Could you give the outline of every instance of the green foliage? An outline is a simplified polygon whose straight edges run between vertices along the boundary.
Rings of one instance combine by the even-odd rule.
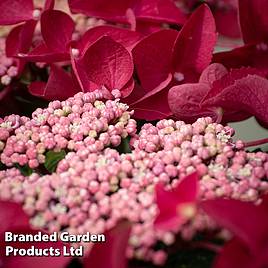
[[[15,164],[15,167],[20,170],[21,174],[25,176],[29,176],[33,173],[33,169],[31,169],[28,165],[20,166],[19,164]]]
[[[46,154],[46,159],[44,165],[48,172],[53,173],[56,169],[59,162],[60,161],[65,158],[66,154],[67,153],[63,150],[59,152],[52,151],[48,151]]]
[[[128,137],[126,138],[122,138],[122,140],[120,144],[120,145],[115,148],[119,153],[130,153],[131,151],[129,144],[130,140],[130,138]]]

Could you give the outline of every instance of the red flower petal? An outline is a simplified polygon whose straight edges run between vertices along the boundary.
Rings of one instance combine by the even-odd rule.
[[[228,68],[239,68],[242,66],[249,66],[257,68],[264,71],[267,75],[268,71],[268,44],[262,43],[263,44],[253,45],[246,45],[242,47],[237,48],[231,51],[218,53],[214,54],[213,61],[221,63]]]
[[[53,9],[55,4],[55,0],[47,0],[45,1],[44,10],[48,10]]]
[[[213,62],[217,62],[223,64],[225,67],[230,68],[239,68],[242,66],[253,66],[254,62],[255,52],[255,45],[247,45],[245,46],[236,48],[230,51],[224,52],[215,53],[213,56]]]
[[[105,36],[106,35],[110,37],[115,41],[121,44],[130,51],[134,46],[142,37],[142,35],[136,32],[121,28],[113,26],[103,25],[105,26],[98,26],[90,29],[86,32],[85,33],[79,41],[77,45],[79,45],[77,47],[82,55],[83,55],[90,45],[91,45],[95,42],[101,37]]]
[[[155,228],[164,230],[169,231],[178,231],[180,227],[183,223],[183,219],[178,215],[177,210],[178,201],[176,196],[170,192],[165,190],[163,185],[162,184],[158,184],[155,188],[157,201],[158,208],[160,212],[154,222]]]
[[[241,37],[241,33],[238,21],[238,14],[237,9],[231,7],[225,8],[227,7],[223,7],[213,12],[215,18],[217,29],[218,32],[222,35],[232,38],[239,38]]]
[[[68,51],[68,44],[71,40],[75,25],[73,21],[70,16],[63,12],[58,10],[48,10],[43,12],[41,18],[41,30],[43,38],[48,48],[53,51],[62,52]]]
[[[214,82],[217,80],[218,80],[227,74],[228,74],[228,71],[222,64],[216,63],[212,64],[210,64],[202,73],[199,79],[199,83],[206,83],[211,86],[212,86],[213,82]]]
[[[46,83],[41,81],[35,81],[31,83],[28,87],[29,92],[33,95],[39,97],[44,97],[45,93],[46,85]]]
[[[178,209],[180,207],[183,205],[194,205],[197,199],[198,189],[198,183],[199,177],[196,172],[189,175],[182,179],[176,188],[169,191],[165,190],[163,184],[157,184],[155,189],[156,193],[156,200],[159,210],[159,214],[155,221],[155,227],[166,230],[171,230],[178,231],[180,225],[184,223],[188,218],[185,217],[185,215],[181,215]]]
[[[77,0],[68,0],[69,6],[72,13],[82,13],[90,17],[94,17],[101,18],[112,21],[122,22],[126,22],[126,13],[127,9],[133,7],[135,4],[135,0],[117,0],[116,2],[108,0],[97,0],[93,1]]]
[[[135,83],[134,84],[134,88],[130,95],[125,98],[124,97],[124,102],[128,104],[128,105],[132,105],[140,100],[146,93],[146,92],[139,84]]]
[[[155,95],[164,89],[169,85],[172,80],[172,74],[169,74],[167,78],[156,87],[152,90],[147,92],[147,90],[143,90],[144,94],[134,103],[132,104],[134,105],[143,101],[147,99],[153,99]],[[163,104],[164,106],[164,103]]]
[[[268,5],[268,0],[239,0],[239,12],[240,22],[243,38],[246,44],[253,43],[258,43],[268,41],[268,19],[267,15]]]
[[[91,17],[102,18],[106,20],[118,22],[128,22],[127,10],[132,9],[137,19],[154,21],[161,22],[166,22],[183,24],[185,20],[185,15],[181,11],[171,0],[142,0],[138,1],[132,0],[117,0],[116,2],[112,2],[108,0],[87,1],[81,0],[68,0],[70,8],[73,13],[83,13]]]
[[[223,117],[221,122],[222,124],[232,122],[237,122],[245,120],[251,117],[252,116],[251,114],[244,111],[240,111],[224,110],[223,113]]]
[[[210,89],[210,86],[206,83],[197,83],[195,84],[184,84],[172,87],[169,91],[168,98],[169,107],[178,120],[183,120],[189,122],[194,122],[197,118],[205,116],[211,116],[216,117],[216,112],[211,111],[205,108],[201,109],[200,106],[201,101]]]
[[[211,217],[222,227],[226,228],[232,232],[236,236],[244,242],[246,246],[253,250],[253,252],[256,252],[262,248],[264,241],[267,241],[267,236],[264,235],[268,233],[267,232],[268,217],[266,211],[260,207],[256,206],[252,203],[235,200],[218,199],[218,200],[203,201],[200,205],[203,210]],[[249,221],[249,215],[255,221]]]
[[[72,67],[76,79],[79,84],[79,85],[83,92],[91,92],[95,90],[100,88],[100,86],[90,81],[88,76],[84,68],[84,65],[82,60],[76,59],[71,53],[71,57]]]
[[[0,230],[0,234],[2,234],[6,231],[14,229],[18,229],[27,228],[29,227],[29,219],[28,217],[22,209],[21,205],[13,202],[5,201],[0,201],[0,223],[1,221]]]
[[[26,54],[22,53],[19,53],[18,56],[21,60],[22,59],[29,61],[38,62],[52,63],[57,62],[66,61],[70,59],[70,55],[68,52],[60,51],[57,52],[53,51],[46,46],[46,44],[42,43],[39,44],[39,45]]]
[[[262,72],[256,69],[252,68],[242,68],[238,69],[233,69],[227,74],[221,77],[221,78],[214,82],[211,89],[205,97],[203,101],[205,101],[212,98],[218,96],[216,95],[220,93],[226,88],[234,84],[236,80],[238,80],[251,74],[253,75],[255,74],[260,75],[263,73]]]
[[[126,84],[120,91],[121,91],[122,96],[126,97],[130,95],[134,88],[135,84],[135,82],[133,78],[131,76],[131,78]]]
[[[198,192],[198,188],[199,176],[197,172],[193,172],[182,179],[176,188],[174,188],[174,194],[177,195],[179,202],[187,203],[194,202],[196,201]]]
[[[268,83],[267,79],[254,75],[250,75],[237,81],[231,86],[227,87],[217,95],[209,99],[207,97],[204,105],[214,106],[218,106],[228,110],[228,109],[235,110],[239,109],[253,115],[265,124],[268,124],[268,115],[267,111],[268,95]]]
[[[186,17],[184,13],[178,8],[172,0],[141,0],[139,4],[136,7],[134,11],[137,18],[138,19],[151,21],[158,22],[163,22],[179,24],[184,24],[186,20]]]
[[[100,268],[127,268],[126,250],[128,243],[130,233],[131,229],[131,225],[127,222],[120,222],[116,227],[105,233],[106,241],[102,243],[95,244],[90,252],[89,256],[84,258],[84,268],[89,268],[93,267]]]
[[[250,253],[247,247],[237,239],[232,239],[231,241],[226,243],[223,248],[223,249],[220,253],[216,258],[215,263],[213,267],[216,268],[235,268],[239,267],[248,268],[256,268],[255,263],[254,265],[254,260],[250,254]]]
[[[48,81],[46,85],[44,85],[44,82],[34,82],[29,86],[29,90],[31,94],[37,96],[42,97],[48,100],[64,100],[72,96],[79,91],[79,89],[75,84],[74,80],[71,78],[70,74],[66,73],[62,68],[58,67],[55,65],[51,65],[50,69],[50,73]]]
[[[32,0],[1,0],[0,3],[1,16],[0,17],[0,25],[10,25],[29,20],[33,18],[33,12],[34,8]]]
[[[18,53],[27,53],[32,43],[32,38],[34,33],[35,27],[37,22],[34,20],[30,20],[12,29],[7,37],[6,42],[6,54],[8,57],[17,56]]]
[[[127,50],[120,44],[116,42],[108,36],[104,36],[89,47],[85,53],[82,58],[74,59],[74,62],[76,66],[77,75],[80,76],[82,80],[87,78],[87,79],[100,87],[104,86],[111,91],[111,90],[116,89],[120,90],[126,86],[132,76],[133,70],[133,64],[131,56]],[[84,84],[84,81],[81,83]]]
[[[149,35],[153,33],[161,30],[162,28],[161,23],[152,22],[148,21],[137,21],[136,26],[136,32],[137,32],[141,33],[145,35]]]
[[[177,31],[173,30],[163,30],[154,33],[140,41],[133,50],[133,57],[136,70],[140,81],[143,88],[148,92],[159,86],[163,82],[168,80],[170,83],[170,75],[172,71],[172,65],[171,67],[172,57],[172,49],[177,35]],[[164,83],[162,89],[167,85]],[[165,40],[165,42],[162,41]]]
[[[138,119],[143,119],[151,121],[153,120],[162,119],[166,118],[172,115],[172,111],[171,113],[167,100],[167,98],[168,88],[165,89],[155,94],[149,98],[147,98],[141,101],[135,102],[135,104],[130,105],[130,109],[134,109],[134,117]]]
[[[178,36],[174,47],[173,60],[174,70],[184,75],[186,82],[193,77],[198,77],[201,73],[209,64],[211,62],[213,50],[216,42],[216,28],[214,19],[212,14],[210,10],[207,5],[201,5],[191,16],[183,27]]]

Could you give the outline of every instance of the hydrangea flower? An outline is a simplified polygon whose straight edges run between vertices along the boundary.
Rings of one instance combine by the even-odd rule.
[[[126,101],[136,110],[135,117],[150,120],[161,119],[171,115],[167,100],[168,89],[173,85],[197,80],[202,71],[209,65],[216,40],[215,25],[214,19],[210,9],[205,5],[203,5],[192,14],[179,33],[174,30],[164,30],[153,33],[138,43],[133,50],[133,57],[138,76],[142,87],[136,87],[133,92]],[[164,43],[160,40],[166,40]]]
[[[246,68],[234,69],[229,72],[227,70],[223,65],[215,63],[208,66],[201,75],[198,83],[192,84],[185,84],[173,87],[169,90],[168,97],[170,108],[176,117],[190,122],[201,116],[209,115],[215,118],[220,123],[222,119],[225,122],[240,121],[254,115],[263,125],[267,124],[266,111],[266,98],[268,90],[267,80],[263,77],[263,73],[256,69],[252,68]],[[254,91],[254,98],[250,95]]]
[[[262,267],[266,266],[268,262],[267,257],[267,194],[259,205],[255,205],[251,203],[248,203],[235,200],[222,200],[224,199],[202,202],[202,208],[223,227],[225,227],[233,233],[234,237],[225,245],[217,258],[213,267],[217,268],[230,267],[236,267],[241,265],[244,267]],[[254,219],[254,222],[248,220],[248,215]]]

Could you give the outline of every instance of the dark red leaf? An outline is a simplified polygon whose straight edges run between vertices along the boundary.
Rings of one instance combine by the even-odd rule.
[[[204,4],[199,7],[191,16],[183,27],[178,36],[174,47],[173,58],[174,71],[183,74],[186,82],[194,77],[198,77],[204,69],[208,66],[211,61],[214,48],[216,41],[216,28],[214,19],[212,14],[208,6]]]
[[[1,16],[0,17],[0,25],[10,25],[29,20],[33,18],[33,12],[34,8],[32,0],[1,0],[0,3]]]
[[[58,10],[48,10],[43,12],[41,18],[41,30],[43,38],[47,46],[51,51],[60,52],[62,53],[68,51],[68,44],[71,40],[75,25],[73,21],[70,16],[63,12]]]

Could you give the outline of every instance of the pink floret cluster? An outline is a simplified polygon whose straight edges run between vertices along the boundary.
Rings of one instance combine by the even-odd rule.
[[[0,37],[0,85],[8,85],[11,83],[12,79],[18,75],[18,70],[17,61],[14,59],[6,56],[5,47],[6,38]]]
[[[116,147],[121,144],[121,140],[136,133],[136,122],[130,118],[131,112],[127,111],[128,107],[127,105],[120,103],[118,99],[114,100],[100,101],[103,97],[101,92],[97,91],[93,93],[78,93],[73,97],[61,102],[59,101],[52,101],[47,108],[43,109],[39,108],[32,114],[32,118],[28,119],[24,117],[13,116],[5,117],[0,126],[0,142],[1,162],[9,167],[18,164],[21,166],[27,165],[31,168],[36,168],[45,162],[45,154],[48,150],[59,151],[63,150],[74,151],[78,151],[86,148],[91,152],[100,152],[107,146]]]
[[[0,172],[0,199],[11,200],[21,203],[25,212],[29,215],[32,226],[51,232],[67,231],[73,234],[89,232],[94,233],[101,233],[114,227],[122,219],[127,219],[133,224],[127,252],[128,257],[151,261],[158,265],[164,263],[167,255],[166,250],[156,250],[155,245],[160,241],[168,247],[174,243],[177,234],[169,231],[165,231],[154,228],[154,222],[158,214],[154,190],[155,185],[161,181],[169,189],[175,188],[183,177],[196,171],[200,174],[199,199],[213,199],[217,197],[229,197],[246,201],[257,202],[261,194],[268,190],[268,154],[260,152],[254,153],[246,152],[241,141],[233,142],[234,129],[212,122],[212,118],[201,118],[192,124],[187,124],[181,121],[161,120],[156,125],[146,124],[142,127],[140,133],[136,135],[136,122],[130,118],[132,113],[127,111],[128,107],[117,100],[101,101],[101,92],[94,93],[79,93],[72,98],[62,102],[52,101],[46,109],[36,109],[32,119],[11,116],[2,120],[0,129],[2,144],[1,160],[8,168]],[[50,150],[64,150],[68,153],[58,164],[55,173],[45,175],[35,172],[28,177],[21,176],[19,169],[12,167],[15,163],[27,164],[34,169],[45,161],[45,151]],[[185,223],[179,231],[183,239],[190,240],[197,232],[214,230],[217,226],[200,211],[194,218]],[[108,147],[116,147],[129,135],[132,153],[120,153],[116,150]],[[21,156],[25,157],[25,161],[20,163]]]
[[[182,121],[164,120],[159,121],[155,126],[151,124],[145,124],[141,129],[140,133],[133,136],[130,142],[136,151],[145,151],[149,153],[156,153],[161,160],[155,169],[155,176],[161,176],[162,172],[166,172],[168,176],[173,178],[186,176],[195,170],[202,176],[201,183],[201,189],[202,195],[207,199],[223,196],[248,200],[255,200],[258,195],[258,189],[267,189],[268,183],[265,179],[268,175],[268,154],[261,152],[253,153],[245,151],[242,141],[238,140],[235,142],[231,139],[235,131],[228,126],[224,126],[220,124],[214,123],[210,117],[200,118],[192,124],[187,124]]]

